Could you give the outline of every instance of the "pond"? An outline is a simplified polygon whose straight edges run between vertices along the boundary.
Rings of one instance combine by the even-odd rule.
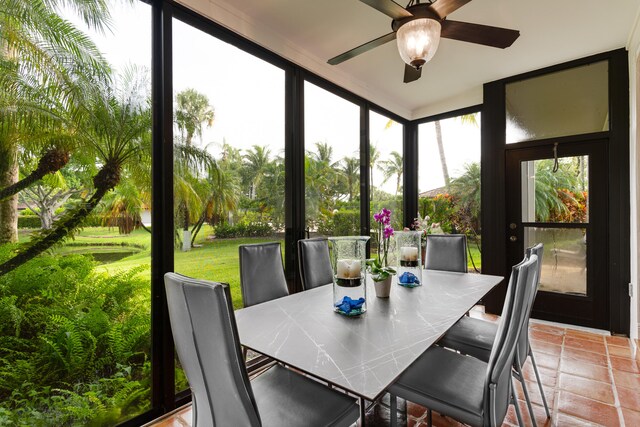
[[[118,245],[116,246],[65,246],[56,251],[59,254],[74,254],[91,255],[98,263],[103,264],[113,263],[127,257],[136,254],[142,250],[131,246],[124,246]]]

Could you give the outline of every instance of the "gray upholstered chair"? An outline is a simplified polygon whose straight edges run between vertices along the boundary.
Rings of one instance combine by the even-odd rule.
[[[528,307],[529,295],[533,290],[537,267],[537,255],[513,267],[507,293],[505,312],[501,318],[490,357],[487,362],[436,346],[429,349],[413,364],[409,367],[389,389],[391,396],[391,415],[392,425],[396,425],[395,416],[397,407],[396,396],[419,404],[428,408],[429,425],[431,422],[431,409],[467,424],[480,427],[501,425],[506,415],[510,403],[514,405],[519,425],[523,425],[522,418],[517,402],[511,373],[516,351],[517,344]]]
[[[285,275],[281,252],[281,247],[279,242],[271,243],[249,244],[239,246],[240,279],[244,308],[289,295]]]
[[[467,241],[465,235],[457,234],[443,234],[439,235],[434,234],[427,235],[425,261],[425,268],[429,270],[437,270],[468,273],[467,260]]]
[[[306,426],[310,425],[337,426],[348,426],[356,422],[359,416],[359,408],[356,400],[276,364],[250,382],[240,352],[239,339],[228,286],[223,284],[196,280],[173,273],[166,273],[165,283],[171,326],[178,356],[191,387],[193,399],[193,427],[230,426]]]
[[[495,323],[468,317],[463,317],[445,334],[438,344],[477,358],[488,362],[498,327]],[[534,290],[529,294],[531,299],[528,303],[528,308],[518,344],[514,365],[514,376],[521,382],[526,401],[535,426],[536,423],[526,384],[523,376],[522,369],[528,357],[530,357],[547,416],[551,417],[533,352],[529,340],[529,320],[539,285],[544,248],[542,242],[530,248],[527,248],[526,257],[536,255],[538,259],[538,268],[535,281],[532,285]]]
[[[327,238],[314,238],[312,239],[303,239],[298,241],[298,254],[299,268],[303,289],[307,290],[332,283],[333,279],[333,272],[329,255],[329,250]]]

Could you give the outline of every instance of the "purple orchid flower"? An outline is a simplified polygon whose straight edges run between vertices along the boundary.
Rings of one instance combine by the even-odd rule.
[[[385,240],[386,239],[390,238],[394,233],[394,229],[390,226],[386,226],[383,232]]]

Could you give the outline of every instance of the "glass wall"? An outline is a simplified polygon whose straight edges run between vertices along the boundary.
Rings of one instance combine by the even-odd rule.
[[[391,210],[391,226],[396,230],[402,230],[404,226],[403,213],[403,178],[404,174],[403,153],[403,125],[376,112],[369,111],[369,133],[370,151],[369,155],[370,197],[370,224],[375,225],[373,215],[385,208]],[[375,245],[375,241],[373,237],[370,244]],[[372,246],[372,254],[376,247]]]
[[[284,162],[284,94],[285,74],[283,70],[174,18],[173,26],[174,158],[175,271],[185,275],[229,284],[235,309],[242,307],[239,273],[238,246],[244,244],[280,241],[284,252],[285,167]],[[184,389],[188,385],[179,369],[176,375],[176,390]]]
[[[480,271],[481,234],[480,223],[481,203],[480,182],[480,113],[474,113],[420,124],[418,130],[418,178],[420,227],[428,233],[459,233],[467,235],[469,244],[469,271]]]
[[[29,2],[14,2],[13,16],[31,17],[20,22],[4,21],[8,15],[0,8],[0,28],[18,27],[8,49],[2,49],[0,67],[3,83],[18,83],[3,87],[2,105],[30,105],[30,114],[2,115],[0,128],[12,130],[0,136],[0,169],[16,171],[11,181],[34,176],[34,182],[2,203],[1,230],[10,230],[0,236],[0,424],[39,426],[85,425],[114,425],[150,409],[150,228],[151,107],[150,96],[151,34],[151,6],[138,2],[112,1],[90,8],[56,8],[52,5],[68,2],[44,2],[41,8],[31,8]],[[11,182],[0,182],[0,190],[9,190]],[[46,29],[37,25],[46,21]]]
[[[305,136],[305,211],[307,236],[327,236],[360,235],[360,107],[309,82],[305,82],[304,88],[305,112],[304,122]]]

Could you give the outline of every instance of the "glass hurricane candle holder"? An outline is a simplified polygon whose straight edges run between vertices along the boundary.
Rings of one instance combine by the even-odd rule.
[[[330,237],[331,261],[333,272],[333,304],[335,312],[348,316],[358,316],[366,311],[366,244],[370,237],[366,236],[351,236],[347,237]]]
[[[413,287],[420,286],[422,281],[422,256],[421,231],[402,231],[395,233],[396,241],[396,255],[398,267],[397,270],[397,281],[399,285],[407,287]]]

